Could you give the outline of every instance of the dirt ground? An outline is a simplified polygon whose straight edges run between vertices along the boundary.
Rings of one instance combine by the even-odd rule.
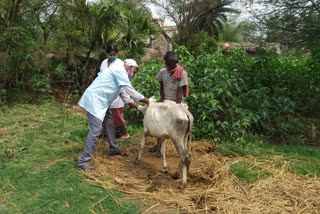
[[[268,158],[262,162],[250,157],[243,157],[231,158],[222,156],[217,152],[212,152],[210,143],[203,141],[194,141],[192,148],[192,161],[185,190],[179,190],[181,179],[176,180],[171,177],[176,171],[179,159],[174,147],[170,141],[167,145],[167,156],[168,173],[162,173],[162,155],[147,151],[157,142],[154,138],[148,138],[141,160],[138,164],[133,163],[137,156],[139,144],[131,144],[125,149],[130,155],[126,157],[117,156],[109,158],[106,141],[101,138],[93,162],[97,169],[97,173],[87,174],[89,183],[100,186],[108,190],[117,189],[126,193],[123,200],[142,200],[146,202],[144,213],[320,213],[320,179],[303,177],[290,173],[286,161],[277,156]],[[241,183],[231,171],[229,166],[239,161],[249,161],[256,166],[268,171],[270,176],[248,184]],[[280,163],[284,165],[280,168],[276,166]]]
[[[110,170],[116,175],[119,169],[126,171],[129,177],[135,177],[139,179],[145,179],[148,186],[147,191],[150,192],[154,192],[163,187],[167,187],[175,189],[178,189],[181,183],[181,179],[176,180],[171,177],[176,171],[179,161],[179,156],[170,140],[167,144],[167,152],[166,157],[168,173],[162,173],[162,155],[159,153],[151,153],[147,150],[156,144],[156,140],[152,138],[148,138],[140,162],[136,164],[134,163],[138,153],[139,144],[129,146],[126,150],[130,157],[109,157],[107,154],[107,145],[102,143],[98,146],[97,157],[95,160],[99,161],[98,172],[100,169],[100,164],[108,164],[111,160],[113,164],[119,164],[119,167],[112,167],[115,169],[107,168]],[[199,178],[196,174],[197,169],[202,169],[206,163],[201,160],[201,156],[208,154],[209,143],[207,142],[198,141],[197,144],[201,144],[199,150],[195,148],[190,171],[195,173],[189,174],[188,181],[190,183],[194,183],[205,182],[205,180]],[[217,157],[217,161],[221,160],[221,157]],[[101,170],[105,169],[105,166],[101,166]],[[114,160],[118,163],[113,163]]]

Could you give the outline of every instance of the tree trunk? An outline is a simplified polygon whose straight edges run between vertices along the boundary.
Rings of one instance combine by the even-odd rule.
[[[81,79],[82,80],[81,83],[82,83],[81,86],[82,88],[86,82],[87,78],[89,74],[89,70],[88,70],[90,55],[92,51],[93,50],[95,45],[95,41],[92,41],[91,45],[87,53],[85,61],[82,75]]]

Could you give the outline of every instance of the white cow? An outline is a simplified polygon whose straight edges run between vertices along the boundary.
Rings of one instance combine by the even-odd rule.
[[[176,179],[180,176],[182,170],[182,183],[180,187],[182,190],[185,187],[187,179],[187,173],[189,169],[191,161],[191,145],[192,131],[193,123],[194,119],[192,115],[188,110],[185,104],[177,104],[174,102],[165,102],[163,103],[151,103],[148,107],[144,116],[143,124],[144,126],[143,138],[141,144],[138,156],[136,160],[136,164],[141,158],[141,154],[145,144],[146,137],[149,136],[155,137],[161,140],[161,152],[163,156],[163,172],[167,172],[167,166],[165,156],[165,147],[166,139],[171,138],[180,157],[180,160],[178,168],[176,172],[172,177]]]

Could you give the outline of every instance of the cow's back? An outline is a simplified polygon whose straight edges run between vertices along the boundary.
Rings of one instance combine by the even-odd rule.
[[[173,103],[152,103],[148,108],[144,117],[144,131],[150,135],[157,138],[166,137],[183,134],[185,133],[188,127],[188,118],[184,110],[182,105],[177,104]]]

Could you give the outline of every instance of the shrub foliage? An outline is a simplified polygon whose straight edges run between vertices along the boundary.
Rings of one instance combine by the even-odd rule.
[[[190,90],[190,95],[185,101],[188,105],[195,118],[194,133],[195,138],[208,138],[218,141],[230,139],[238,139],[251,133],[273,137],[285,137],[291,135],[303,137],[308,125],[301,115],[307,114],[320,99],[320,64],[318,58],[312,55],[292,56],[294,55],[280,56],[275,51],[267,52],[261,50],[257,57],[250,58],[244,50],[237,49],[224,54],[219,50],[211,54],[204,54],[196,56],[191,55],[185,47],[180,47],[176,50],[180,59],[179,63],[188,71]],[[159,82],[155,79],[157,72],[165,65],[150,62],[142,67],[142,71],[137,75],[133,81],[135,88],[147,97],[154,95],[159,98]],[[127,118],[141,120],[141,114],[129,110],[126,114]]]

